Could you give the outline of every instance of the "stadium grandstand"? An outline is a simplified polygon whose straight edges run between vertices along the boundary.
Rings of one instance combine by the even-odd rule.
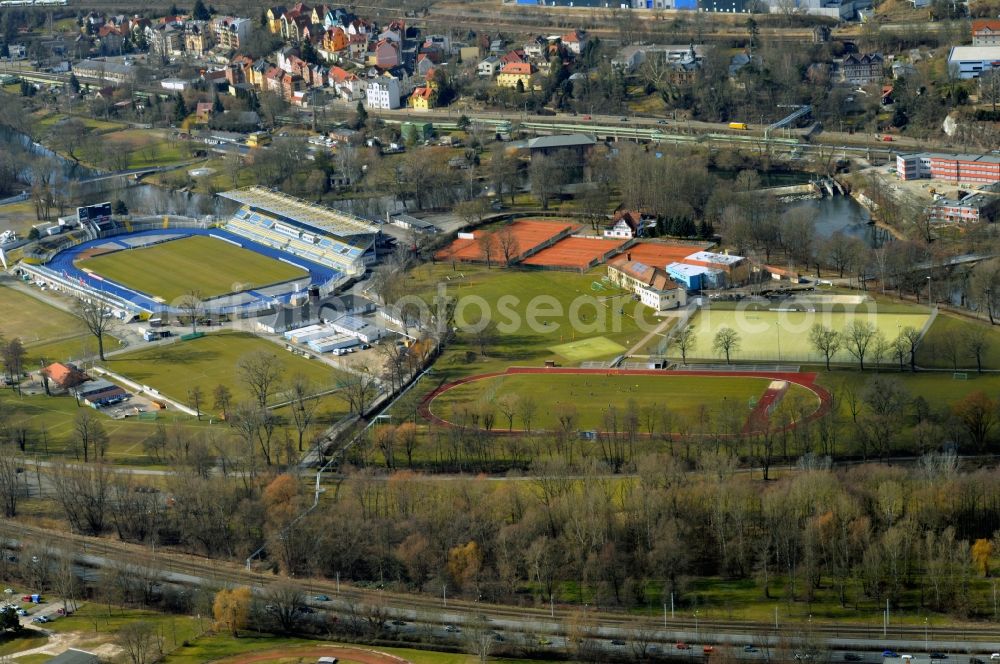
[[[303,201],[274,190],[256,186],[219,193],[219,196],[235,202],[241,206],[223,226],[227,231],[253,241],[303,258],[350,276],[363,274],[367,265],[376,260],[374,247],[379,230],[378,226],[355,216]]]

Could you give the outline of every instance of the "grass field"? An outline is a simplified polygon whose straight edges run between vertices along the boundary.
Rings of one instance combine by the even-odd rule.
[[[739,349],[731,354],[732,360],[748,360],[820,362],[824,359],[812,346],[809,340],[809,330],[817,323],[842,331],[852,320],[859,319],[873,322],[889,342],[895,339],[901,329],[910,326],[921,330],[929,317],[926,310],[919,307],[861,307],[849,312],[842,307],[827,310],[782,312],[763,309],[735,309],[714,307],[696,312],[690,323],[695,333],[696,341],[694,349],[688,353],[688,358],[720,360],[721,355],[713,350],[713,339],[720,328],[730,327],[739,334]],[[855,362],[845,347],[834,356],[834,361]],[[676,351],[672,348],[669,355],[676,356]],[[891,363],[893,359],[888,357],[884,360]]]
[[[78,261],[78,268],[92,271],[126,286],[169,302],[192,291],[197,291],[205,298],[291,280],[307,275],[302,269],[211,237],[201,236],[190,236],[149,247],[122,251]]]
[[[164,394],[187,403],[189,391],[198,385],[207,395],[219,384],[226,384],[233,392],[235,402],[249,398],[249,393],[239,378],[237,366],[242,357],[260,351],[274,354],[281,366],[286,380],[295,374],[303,374],[320,388],[329,388],[335,384],[338,376],[337,371],[324,363],[308,359],[287,352],[280,346],[245,333],[221,333],[208,335],[195,340],[145,348],[111,358],[104,364],[108,369],[142,384],[152,386]]]
[[[987,321],[978,322],[945,314],[939,314],[929,329],[917,354],[917,362],[919,366],[931,368],[943,368],[950,369],[956,366],[960,369],[976,369],[976,359],[966,351],[963,344],[963,339],[969,331],[978,330],[985,332],[988,344],[983,360],[983,369],[1000,369],[1000,329],[989,325]]]
[[[88,357],[96,353],[96,342],[92,336],[84,331],[79,321],[72,315],[20,291],[6,286],[0,286],[0,310],[3,314],[0,318],[0,337],[7,339],[20,338],[27,350],[28,364],[35,369],[39,361],[66,361]],[[106,348],[116,348],[115,340],[107,340]]]
[[[571,361],[583,361],[601,357],[606,357],[613,354],[619,354],[625,351],[624,347],[603,337],[595,337],[550,347],[551,351]]]
[[[632,399],[640,406],[657,405],[690,422],[698,418],[701,406],[705,407],[710,418],[715,421],[722,417],[737,417],[740,427],[751,411],[750,400],[762,396],[771,379],[716,376],[623,376],[556,374],[513,374],[463,384],[443,393],[431,405],[432,412],[441,417],[454,421],[459,410],[466,407],[474,408],[479,403],[490,403],[507,394],[533,395],[537,408],[532,428],[557,429],[559,406],[571,404],[577,407],[580,429],[604,429],[602,412],[613,404],[619,413],[623,413]],[[807,399],[819,404],[813,393],[798,385],[791,385],[785,396],[786,400]],[[501,429],[508,425],[498,421],[496,428]],[[515,418],[515,427],[519,426],[520,418]]]
[[[494,269],[465,264],[453,269],[450,262],[422,266],[407,274],[408,291],[427,302],[431,302],[442,293],[458,302],[455,320],[460,329],[458,339],[435,366],[435,373],[449,377],[474,374],[501,369],[514,364],[541,366],[546,359],[565,363],[568,358],[557,353],[553,347],[602,337],[602,354],[587,359],[610,359],[645,336],[644,330],[653,329],[659,322],[627,292],[612,288],[596,293],[590,287],[606,273],[600,269],[584,274],[554,271],[530,272],[516,270]],[[461,331],[479,323],[484,307],[498,326],[496,337],[487,347],[486,357],[481,357],[474,335]]]

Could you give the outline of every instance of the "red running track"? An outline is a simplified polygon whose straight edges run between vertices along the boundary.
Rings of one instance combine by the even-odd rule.
[[[599,369],[556,367],[551,368],[529,367],[509,367],[505,371],[480,374],[463,378],[440,386],[424,397],[419,406],[420,415],[430,422],[447,427],[454,427],[454,424],[433,414],[430,409],[430,403],[440,395],[460,385],[504,375],[523,374],[618,375],[669,376],[704,376],[760,378],[774,380],[783,380],[801,386],[815,394],[820,399],[820,406],[805,421],[812,422],[829,412],[831,397],[828,391],[816,383],[817,373],[777,372],[664,370],[654,369]],[[521,434],[523,430],[501,430],[493,429],[492,433],[509,434]],[[768,404],[774,400],[774,395],[768,401],[766,392],[758,404],[766,400]],[[785,429],[794,428],[799,423],[793,423]]]

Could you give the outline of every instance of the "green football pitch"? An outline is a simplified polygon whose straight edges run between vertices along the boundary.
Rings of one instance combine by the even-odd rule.
[[[307,272],[299,268],[215,238],[200,235],[186,237],[143,248],[124,250],[78,261],[75,267],[89,271],[146,294],[170,302],[190,292],[198,292],[201,298],[209,298],[283,282],[306,276]]]
[[[474,381],[457,386],[439,395],[429,406],[434,414],[453,423],[461,420],[463,409],[475,411],[490,404],[497,405],[505,395],[531,395],[536,407],[533,428],[556,429],[559,425],[558,417],[564,406],[571,405],[576,408],[579,429],[605,429],[605,412],[613,405],[621,421],[630,401],[634,401],[639,408],[655,406],[656,413],[667,413],[676,419],[669,427],[676,432],[683,421],[692,426],[703,413],[711,422],[730,417],[739,428],[744,423],[757,399],[763,395],[771,382],[771,378],[700,375],[696,376],[671,376],[580,374],[546,374],[531,373],[505,375]],[[784,398],[786,403],[805,399],[812,411],[819,406],[818,396],[802,386],[791,384]],[[505,429],[508,424],[497,409],[496,429]],[[513,427],[523,428],[517,415]]]

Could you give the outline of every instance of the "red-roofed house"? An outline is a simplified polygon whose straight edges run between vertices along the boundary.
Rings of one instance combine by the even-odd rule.
[[[573,31],[562,36],[561,41],[568,51],[572,52],[576,55],[580,55],[588,40],[588,37],[584,31],[578,30],[573,30]]]
[[[328,75],[328,85],[336,90],[340,97],[353,101],[359,100],[364,97],[364,86],[360,78],[340,67],[335,66],[330,68]]]
[[[643,224],[641,213],[634,210],[620,210],[615,213],[609,226],[603,232],[603,236],[611,238],[625,238],[630,239],[638,236],[642,234]]]
[[[611,281],[623,288],[631,291],[638,296],[643,304],[658,311],[686,306],[686,290],[671,279],[665,270],[623,258],[619,258],[608,264],[608,275]]]
[[[501,65],[505,65],[515,63],[523,63],[528,62],[523,49],[514,49],[509,51],[500,57]]]
[[[90,380],[89,376],[73,364],[54,363],[41,370],[42,375],[46,377],[58,390],[70,389]]]
[[[503,65],[497,78],[497,86],[525,90],[531,90],[534,82],[534,77],[537,71],[531,63],[516,62]]]
[[[207,122],[211,116],[213,108],[213,104],[209,102],[200,102],[196,104],[195,115],[198,121]]]
[[[415,88],[410,97],[410,104],[413,109],[424,111],[429,110],[434,107],[433,103],[434,91],[432,87],[425,86]]]
[[[400,61],[399,50],[399,44],[387,39],[382,39],[375,44],[372,51],[370,63],[381,69],[390,69],[399,65]]]
[[[972,38],[973,46],[993,46],[1000,45],[1000,20],[994,20],[983,19],[972,21]]]

